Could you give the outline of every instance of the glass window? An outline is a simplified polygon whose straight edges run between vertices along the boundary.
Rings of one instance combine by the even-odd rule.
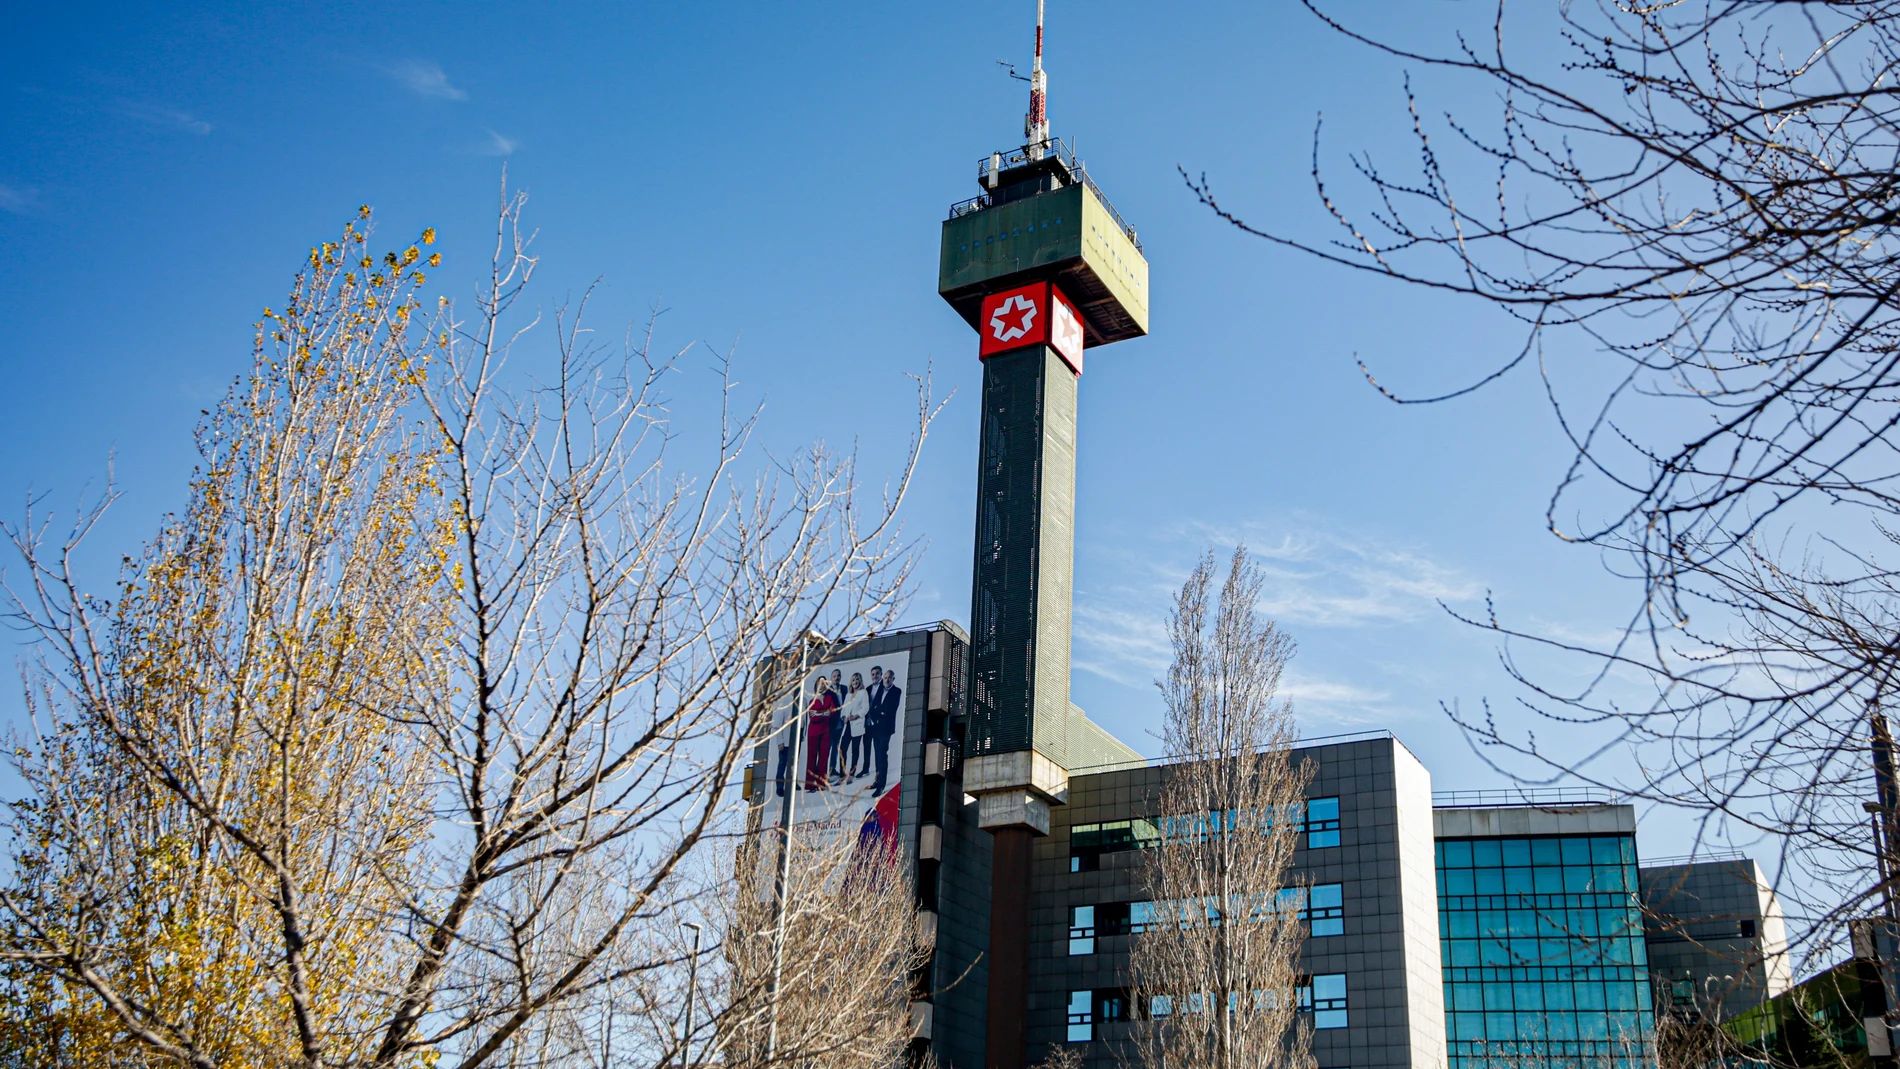
[[[1307,846],[1314,849],[1340,846],[1340,809],[1338,797],[1313,799],[1308,801],[1306,817]]]
[[[1153,903],[1148,901],[1129,902],[1129,930],[1131,934],[1137,934],[1146,931],[1153,918]]]
[[[1333,1029],[1347,1027],[1348,1021],[1346,978],[1344,974],[1319,974],[1309,978],[1298,990],[1300,1012],[1311,1012],[1313,1016],[1315,1029]]]
[[[1093,1040],[1094,1005],[1093,992],[1088,990],[1071,992],[1067,1011],[1067,1033],[1066,1037],[1068,1042],[1087,1042]]]
[[[1149,1008],[1149,1017],[1154,1018],[1165,1018],[1173,1013],[1171,996],[1163,995],[1156,995],[1151,997]]]
[[[1307,891],[1307,901],[1306,918],[1310,924],[1312,937],[1343,935],[1343,887],[1340,883],[1312,885]]]
[[[1070,830],[1071,872],[1094,871],[1098,869],[1100,854],[1150,847],[1160,840],[1157,822],[1146,819],[1134,819],[1072,826]]]
[[[1072,956],[1095,954],[1096,906],[1076,906],[1070,908],[1070,922],[1068,946],[1068,954]]]

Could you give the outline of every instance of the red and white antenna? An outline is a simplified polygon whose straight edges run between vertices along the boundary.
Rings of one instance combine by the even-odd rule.
[[[1046,79],[1042,62],[1044,0],[1038,0],[1038,6],[1034,54],[1031,77],[1030,103],[1025,122],[1026,146],[1031,159],[1040,159],[1050,135],[1046,107]]]

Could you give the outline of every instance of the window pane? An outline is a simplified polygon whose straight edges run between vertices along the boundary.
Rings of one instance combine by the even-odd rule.
[[[1343,935],[1343,918],[1319,918],[1312,921],[1311,926],[1311,936],[1318,937]]]
[[[1067,1012],[1067,1041],[1072,1042],[1087,1042],[1093,1039],[1093,992],[1089,990],[1071,991]]]
[[[1469,868],[1471,864],[1471,843],[1467,841],[1444,842],[1444,864],[1447,869]]]
[[[1348,1011],[1342,1009],[1316,1011],[1314,1015],[1314,1026],[1316,1030],[1341,1029],[1348,1027]]]
[[[1095,953],[1095,945],[1096,941],[1094,937],[1072,937],[1068,941],[1068,952],[1070,956],[1091,955]]]
[[[1312,849],[1316,849],[1339,846],[1341,841],[1340,832],[1336,830],[1316,832],[1309,833],[1307,846]]]
[[[1343,904],[1343,884],[1317,884],[1309,887],[1310,903],[1316,907],[1337,907]]]

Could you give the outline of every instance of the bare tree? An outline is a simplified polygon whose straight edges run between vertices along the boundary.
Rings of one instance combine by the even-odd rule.
[[[1,956],[19,1006],[46,994],[83,1013],[98,1042],[126,1044],[158,1064],[348,1066],[585,1064],[610,1042],[614,985],[684,964],[653,929],[676,920],[698,890],[687,863],[734,822],[730,783],[760,731],[748,697],[764,654],[815,628],[842,635],[891,619],[911,567],[895,518],[934,409],[920,380],[917,437],[879,502],[860,497],[854,460],[822,449],[759,465],[747,450],[757,413],[724,409],[697,473],[676,464],[661,381],[674,365],[651,350],[651,329],[622,352],[595,346],[578,307],[556,314],[547,379],[508,387],[501,370],[539,319],[514,314],[536,265],[519,225],[523,198],[503,193],[492,269],[468,320],[445,301],[427,337],[411,325],[423,254],[414,247],[376,262],[359,228],[314,252],[286,313],[267,313],[254,373],[200,435],[206,458],[187,517],[129,566],[116,605],[89,596],[74,557],[98,509],[55,544],[38,521],[12,531],[26,579],[12,587],[14,618],[41,638],[32,679],[42,729],[20,764],[35,794],[14,810]],[[233,979],[211,989],[156,936],[190,917],[118,892],[159,867],[232,931],[213,956]],[[114,823],[123,804],[146,804],[150,819]]]
[[[881,835],[861,837],[857,828],[820,821],[793,825],[790,836],[789,877],[785,882],[782,915],[777,887],[779,831],[773,828],[736,854],[731,883],[738,893],[721,896],[715,922],[722,935],[723,966],[714,978],[709,1001],[715,1006],[719,1056],[723,1065],[750,1067],[793,1065],[824,1069],[885,1069],[902,1063],[913,1036],[912,1005],[915,981],[930,959],[932,935],[921,930],[907,860]]]
[[[1143,858],[1143,881],[1154,906],[1146,931],[1131,942],[1134,1008],[1153,1022],[1133,1029],[1128,1064],[1206,1069],[1311,1066],[1308,1027],[1297,1027],[1298,956],[1305,932],[1299,915],[1301,888],[1287,886],[1311,770],[1289,760],[1296,737],[1289,704],[1276,696],[1283,670],[1294,649],[1290,638],[1257,613],[1263,577],[1239,547],[1217,592],[1215,556],[1205,554],[1178,594],[1168,625],[1174,656],[1161,690],[1167,707],[1162,740],[1170,759],[1157,802],[1163,827],[1160,842]]]
[[[1490,712],[1457,718],[1512,773],[1534,781],[1573,776],[1700,814],[1702,838],[1740,843],[1765,835],[1780,849],[1781,890],[1808,939],[1833,939],[1842,916],[1870,912],[1893,890],[1860,804],[1873,792],[1867,754],[1877,712],[1892,702],[1900,617],[1893,562],[1900,395],[1900,249],[1893,207],[1900,139],[1900,5],[1884,0],[1783,4],[1766,0],[1577,4],[1533,12],[1565,54],[1560,61],[1526,60],[1506,45],[1521,31],[1499,2],[1483,36],[1438,54],[1379,40],[1307,4],[1332,29],[1414,69],[1477,83],[1498,106],[1494,124],[1448,114],[1435,119],[1406,86],[1420,169],[1395,176],[1361,153],[1351,163],[1368,194],[1360,208],[1322,179],[1316,135],[1314,180],[1339,240],[1311,242],[1252,225],[1218,202],[1205,179],[1189,183],[1208,205],[1247,231],[1337,264],[1487,302],[1523,323],[1523,343],[1480,379],[1421,397],[1385,396],[1407,404],[1455,399],[1521,366],[1541,376],[1556,420],[1575,452],[1550,498],[1548,525],[1559,537],[1599,549],[1641,592],[1619,642],[1593,646],[1506,625],[1494,614],[1470,621],[1503,638],[1524,711],[1562,729],[1542,737]],[[1580,659],[1586,684],[1558,684],[1549,657]],[[1639,770],[1601,769],[1595,758],[1632,751]],[[1891,839],[1895,795],[1885,791],[1878,802]]]

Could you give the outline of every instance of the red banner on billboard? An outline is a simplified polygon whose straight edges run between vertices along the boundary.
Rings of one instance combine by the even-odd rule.
[[[980,333],[979,357],[984,358],[1033,345],[1050,344],[1078,376],[1082,371],[1084,342],[1081,318],[1071,303],[1052,283],[1038,282],[989,295],[983,301],[978,322]]]

